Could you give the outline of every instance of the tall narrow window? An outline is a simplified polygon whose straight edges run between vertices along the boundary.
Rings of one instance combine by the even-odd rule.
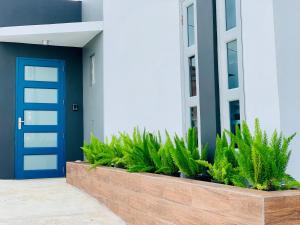
[[[237,42],[235,39],[234,41],[227,43],[227,62],[228,80],[228,88],[230,89],[237,88],[239,87],[238,70],[238,59],[237,46]]]
[[[90,57],[90,86],[92,86],[96,83],[95,72],[95,54],[92,54]]]
[[[194,4],[191,4],[191,5],[187,7],[187,31],[188,43],[188,47],[192,46],[193,44],[194,46],[195,40],[195,33],[194,28],[195,30],[194,21]]]
[[[182,88],[183,92],[184,112],[184,132],[187,132],[189,128],[193,127],[197,129],[197,137],[200,143],[201,136],[199,127],[200,127],[199,111],[200,107],[199,94],[199,78],[198,65],[197,30],[196,22],[197,20],[196,6],[198,4],[196,0],[181,0],[182,25],[182,39],[184,71],[183,76]]]
[[[218,58],[220,67],[219,68],[220,105],[222,129],[226,129],[236,133],[236,126],[239,126],[241,122],[246,119],[245,114],[244,82],[243,69],[243,56],[242,36],[241,32],[242,28],[241,13],[241,0],[216,0],[217,12],[217,18],[219,26],[217,27],[218,31]]]
[[[226,16],[226,30],[229,30],[235,27],[236,27],[236,0],[225,0]]]
[[[189,80],[190,96],[192,97],[197,95],[197,91],[196,78],[196,69],[195,56],[193,56],[189,58]]]
[[[235,133],[236,131],[236,126],[240,126],[240,105],[238,100],[234,101],[229,102],[230,121],[230,126],[231,132]]]

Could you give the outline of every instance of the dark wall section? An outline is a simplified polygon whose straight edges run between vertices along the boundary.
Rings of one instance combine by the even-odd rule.
[[[78,48],[70,48],[46,46],[6,43],[0,43],[0,116],[0,179],[7,179],[14,178],[14,163],[15,141],[15,109],[16,87],[16,57],[25,57],[51,59],[65,60],[66,66],[66,136],[66,160],[69,161],[79,160],[83,158],[80,148],[82,146],[83,134],[83,115],[82,111],[83,107],[82,91],[82,49]],[[78,104],[80,109],[77,113],[72,111],[72,103]]]
[[[66,129],[66,154],[67,160],[72,160],[81,159],[82,155],[79,148],[82,144],[83,135],[82,132],[82,111],[74,113],[71,110],[71,103],[78,103],[82,110],[82,53],[81,49],[19,44],[0,43],[0,125],[0,178],[14,178],[14,164],[15,112],[15,99],[16,57],[22,56],[29,57],[61,59],[66,61]],[[63,0],[0,0],[0,27],[7,26],[46,24],[58,23],[79,22],[82,20],[81,15],[81,2],[77,1]]]
[[[81,21],[81,1],[59,0],[0,0],[0,27],[9,26],[27,25],[46,24],[60,23],[77,22]]]
[[[220,120],[219,97],[218,72],[217,49],[217,38],[215,14],[215,0],[197,0],[197,22],[198,46],[199,78],[200,100],[200,108],[201,140],[203,144],[209,144],[210,150],[209,158],[212,159],[214,152],[216,135],[220,132]]]

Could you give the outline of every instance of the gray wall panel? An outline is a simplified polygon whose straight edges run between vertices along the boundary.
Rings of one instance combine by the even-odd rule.
[[[82,49],[78,48],[69,48],[45,46],[7,43],[0,43],[0,73],[0,143],[0,178],[9,179],[14,178],[14,163],[15,141],[15,108],[16,86],[16,57],[23,57],[40,58],[65,60],[66,64],[66,149],[66,160],[71,161],[82,159],[82,153],[80,149],[83,143],[83,120],[82,85]],[[72,112],[72,104],[75,103],[79,105],[79,112]]]
[[[59,0],[0,0],[0,27],[7,26],[29,25],[44,24],[60,23],[77,22],[81,21],[81,1]]]
[[[197,0],[197,16],[198,48],[199,77],[200,109],[201,138],[202,144],[208,144],[210,149],[209,158],[212,159],[214,154],[215,140],[216,136],[220,131],[220,120],[218,83],[217,52],[215,9],[214,0]]]
[[[90,138],[90,134],[93,133],[97,137],[102,140],[104,140],[103,132],[104,128],[103,113],[103,35],[99,34],[83,48],[83,88],[84,110],[84,140],[88,142]],[[95,57],[95,84],[91,86],[91,75],[90,58],[93,54]]]
[[[99,21],[103,20],[103,0],[87,0],[82,2],[82,20],[86,22],[87,21]]]

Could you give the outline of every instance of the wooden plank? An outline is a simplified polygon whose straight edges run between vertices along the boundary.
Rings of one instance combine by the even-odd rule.
[[[128,224],[137,225],[151,225],[155,224],[168,225],[261,225],[266,224],[271,225],[300,225],[300,191],[267,192],[245,189],[229,186],[193,180],[146,173],[129,173],[121,169],[103,167],[99,167],[93,170],[89,170],[89,165],[82,163],[67,163],[67,182],[85,191],[106,205],[125,220]]]
[[[290,196],[274,197],[270,197],[265,199],[265,224],[270,225],[299,225],[300,223],[300,196],[298,192],[294,192],[294,195]]]

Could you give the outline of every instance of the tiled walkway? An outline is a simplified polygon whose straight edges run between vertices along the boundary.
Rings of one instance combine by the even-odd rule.
[[[44,180],[38,180],[12,181],[0,180],[0,225],[125,225],[125,223],[105,207],[83,192],[65,183],[65,179],[46,179]]]

